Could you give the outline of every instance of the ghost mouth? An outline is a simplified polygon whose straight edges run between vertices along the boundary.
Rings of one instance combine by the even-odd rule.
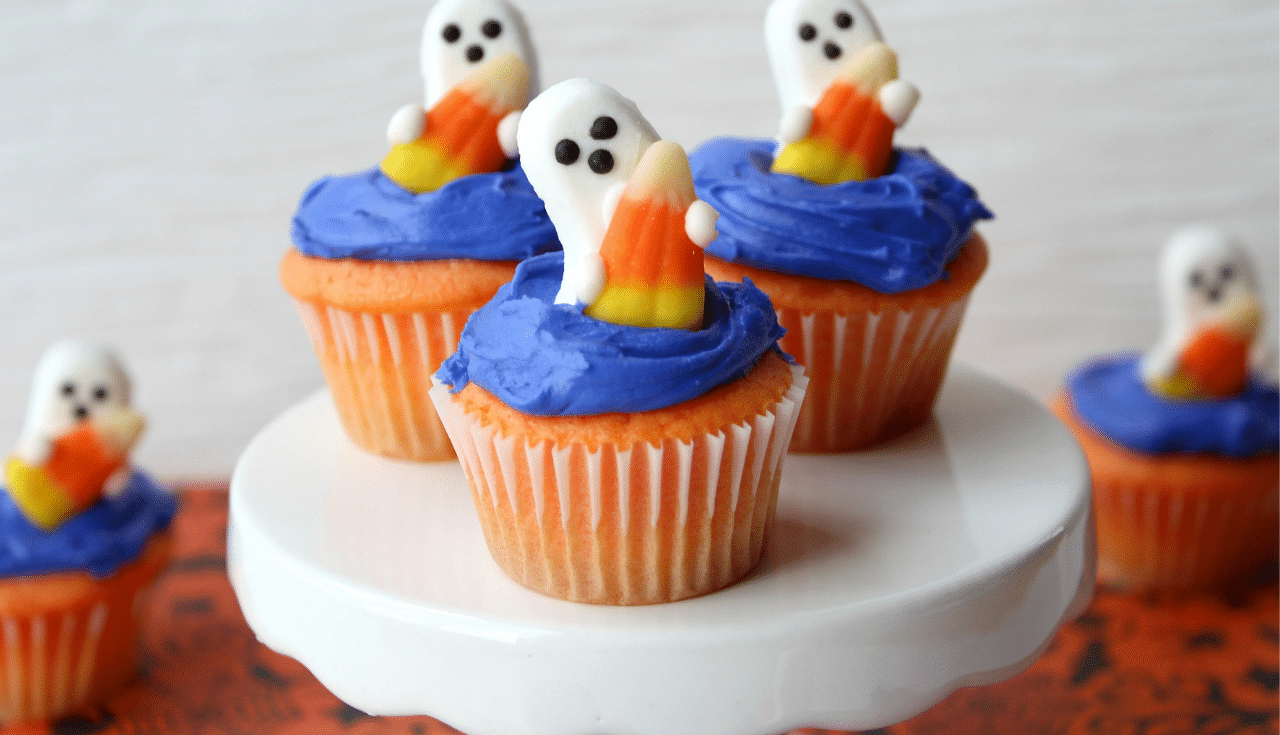
[[[478,62],[484,57],[484,51],[482,47],[478,45],[471,45],[466,51],[466,56],[469,61],[473,63]]]
[[[832,42],[827,42],[823,48],[823,52],[826,57],[831,60],[834,60],[840,57],[842,53],[841,47]]]

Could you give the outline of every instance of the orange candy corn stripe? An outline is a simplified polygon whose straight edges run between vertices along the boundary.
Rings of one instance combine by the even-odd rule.
[[[52,529],[71,516],[98,501],[106,480],[125,462],[125,455],[114,451],[102,440],[91,423],[85,422],[55,441],[51,456],[43,466],[33,467],[15,457],[10,457],[5,466],[5,478],[8,489],[17,506],[32,523],[44,529]]]
[[[701,328],[705,296],[704,285],[703,252],[685,232],[685,213],[696,199],[687,156],[677,143],[660,140],[646,150],[623,194],[604,237],[600,253],[605,265],[606,285],[600,297],[586,309],[585,314],[611,323],[645,327]]]
[[[1179,359],[1178,369],[1163,388],[1165,392],[1177,397],[1200,398],[1218,398],[1237,394],[1245,388],[1249,371],[1249,351],[1253,340],[1228,333],[1222,329],[1210,328],[1201,332],[1186,346]]]
[[[813,123],[809,133],[804,139],[785,146],[774,161],[771,171],[792,174],[822,184],[832,184],[852,180],[867,180],[887,173],[892,155],[892,140],[896,126],[881,108],[877,93],[882,86],[898,77],[896,54],[884,43],[873,43],[853,57],[827,89],[813,110]]]
[[[423,134],[418,140],[394,146],[380,166],[385,175],[415,194],[433,191],[453,179],[472,174],[499,171],[505,163],[506,155],[498,141],[497,128],[502,119],[509,113],[523,109],[528,98],[530,70],[516,54],[505,54],[481,66],[452,89],[427,113]]]

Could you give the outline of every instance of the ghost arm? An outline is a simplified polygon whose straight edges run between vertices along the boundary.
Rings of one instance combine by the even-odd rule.
[[[132,467],[126,463],[118,468],[103,482],[102,493],[105,497],[114,498],[122,494],[127,487],[132,476]]]
[[[27,433],[20,437],[18,443],[13,452],[15,456],[31,467],[38,467],[44,465],[49,459],[52,454],[54,443],[54,437],[41,433]]]
[[[426,115],[424,109],[420,105],[410,104],[398,109],[390,119],[387,129],[387,138],[389,145],[394,146],[411,142],[420,138],[425,129]]]
[[[895,79],[883,85],[877,92],[877,96],[883,111],[896,127],[902,127],[911,115],[920,98],[920,91],[914,84],[901,80]]]
[[[719,215],[717,211],[703,200],[699,199],[693,201],[686,211],[684,224],[686,233],[692,242],[700,248],[704,248],[717,237],[716,225]]]
[[[1270,386],[1280,385],[1280,354],[1275,343],[1268,340],[1258,340],[1254,345],[1250,355],[1250,366],[1252,377],[1256,380]]]
[[[517,131],[523,111],[513,111],[502,118],[497,127],[497,136],[500,145],[507,158],[513,159],[518,155]]]
[[[783,145],[788,145],[800,141],[808,135],[813,125],[814,116],[812,107],[805,104],[796,106],[784,115],[779,125],[778,140]]]

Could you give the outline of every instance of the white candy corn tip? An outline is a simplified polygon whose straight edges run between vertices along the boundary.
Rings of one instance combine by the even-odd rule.
[[[476,68],[487,61],[509,52],[518,55],[530,71],[529,91],[532,96],[538,90],[538,68],[536,54],[523,16],[515,6],[505,0],[440,0],[429,12],[424,25],[420,56],[421,71],[424,82],[425,109],[430,109],[453,87]]]
[[[788,114],[799,105],[814,106],[838,72],[857,52],[869,44],[883,39],[870,11],[859,0],[773,0],[766,13],[764,30],[768,54],[783,113]]]
[[[566,274],[575,269],[576,264],[598,254],[613,209],[607,205],[616,205],[616,194],[629,180],[645,150],[659,139],[657,134],[633,102],[606,85],[589,79],[571,79],[550,87],[531,102],[520,118],[517,137],[522,167],[539,197],[544,201],[549,218],[555,227],[565,254]],[[578,289],[572,277],[565,277],[555,303],[576,303]]]
[[[61,435],[83,419],[101,419],[129,406],[131,397],[130,381],[119,360],[111,350],[95,342],[70,339],[53,344],[44,352],[35,369],[25,422],[18,447],[42,444]]]

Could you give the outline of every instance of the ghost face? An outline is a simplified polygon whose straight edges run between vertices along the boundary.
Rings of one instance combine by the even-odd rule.
[[[1220,320],[1239,308],[1256,309],[1260,305],[1256,275],[1249,253],[1242,244],[1223,231],[1210,227],[1195,227],[1179,231],[1169,240],[1162,255],[1160,270],[1167,319],[1182,328],[1210,319]]]
[[[538,88],[536,56],[523,17],[516,8],[504,0],[441,0],[431,10],[424,25],[420,57],[421,69],[425,91],[425,108],[429,109],[462,79],[485,62],[508,52],[517,54],[530,70],[530,89],[532,94]]]
[[[109,349],[95,343],[77,340],[63,340],[49,347],[39,361],[35,371],[23,435],[28,436],[57,437],[84,420],[91,420],[128,407],[130,400],[130,382],[119,361]]]
[[[614,204],[645,150],[659,139],[657,134],[633,103],[606,85],[588,79],[572,79],[553,86],[529,103],[520,120],[517,137],[522,166],[537,194],[542,198],[565,251],[566,273],[584,258],[598,254]],[[556,302],[573,303],[573,294],[563,288]]]
[[[766,43],[775,82],[784,114],[801,104],[812,107],[843,66],[860,50],[871,43],[881,40],[881,35],[868,9],[859,0],[773,0],[766,13],[765,28]]]

